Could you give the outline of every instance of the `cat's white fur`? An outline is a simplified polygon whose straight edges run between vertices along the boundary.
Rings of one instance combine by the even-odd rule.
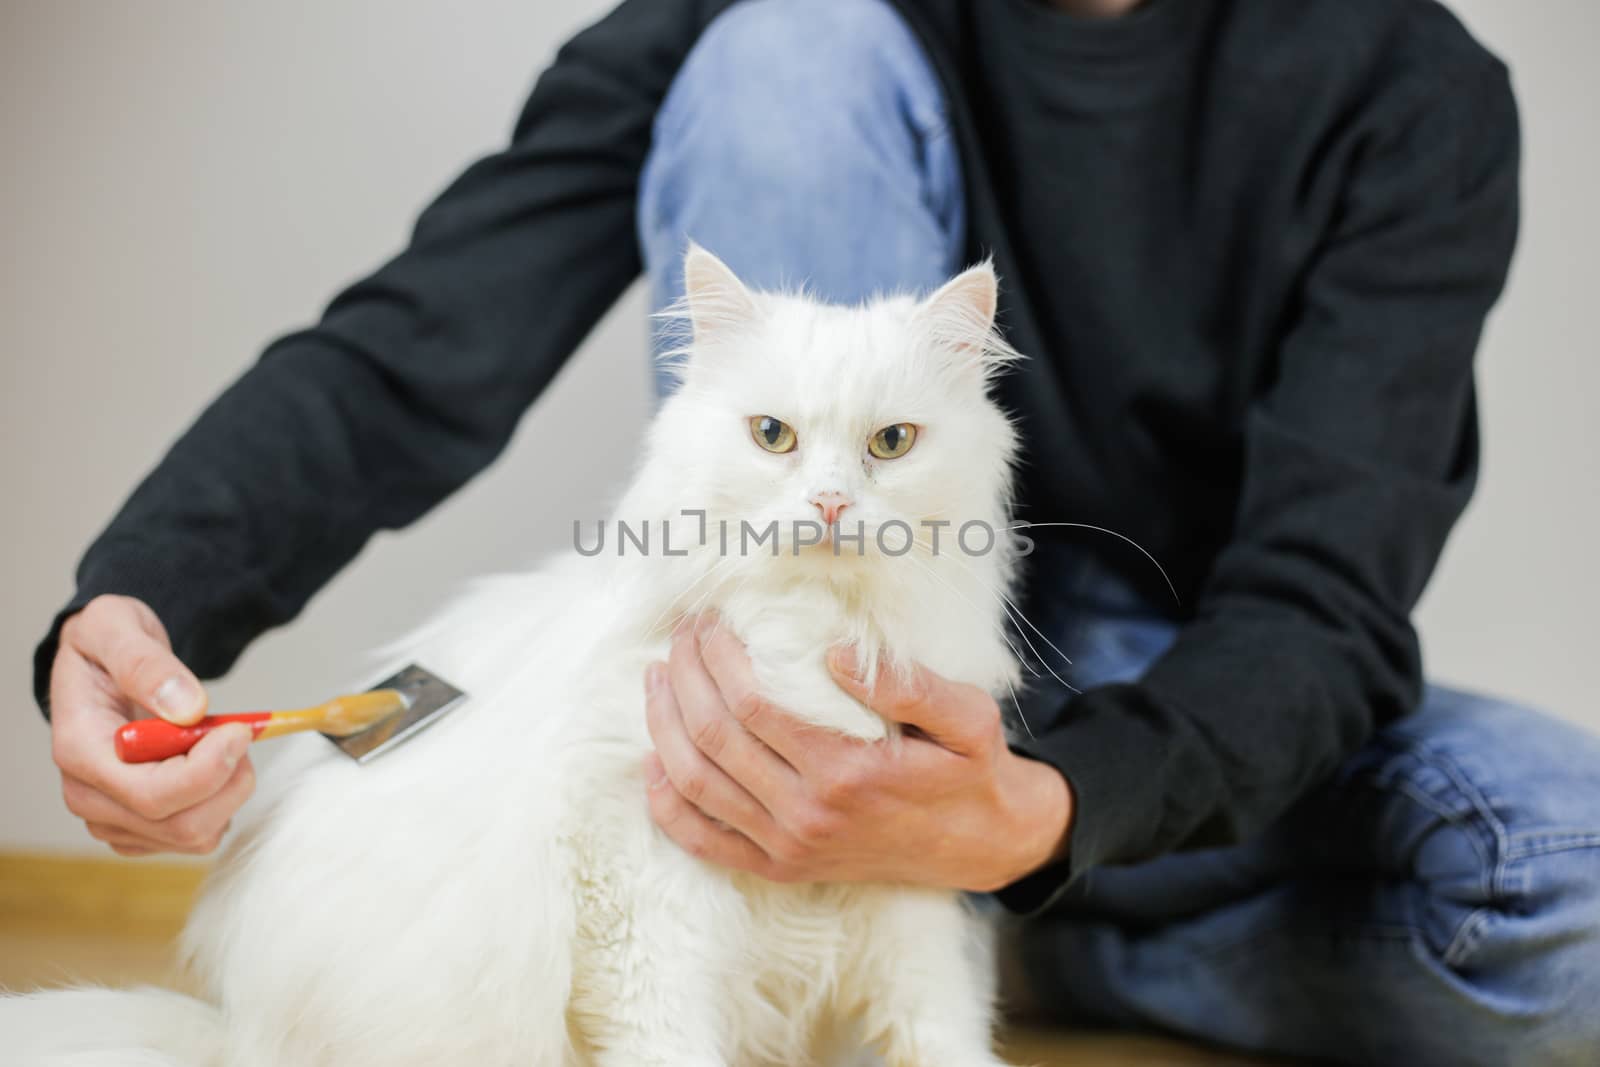
[[[442,1064],[629,1067],[823,1063],[854,1035],[881,1049],[891,1067],[982,1067],[999,1063],[990,1050],[992,980],[975,922],[954,892],[873,885],[781,885],[712,868],[674,846],[649,820],[641,764],[648,749],[641,677],[684,614],[710,607],[746,642],[765,695],[803,719],[873,742],[894,730],[835,686],[823,662],[830,645],[854,641],[872,664],[926,662],[944,675],[1003,694],[1016,670],[999,621],[1012,563],[1004,542],[983,556],[953,551],[956,526],[975,518],[1004,531],[1014,431],[986,393],[991,373],[1012,354],[994,332],[995,278],[987,264],[968,270],[926,300],[895,296],[848,309],[789,295],[750,292],[711,254],[693,248],[686,262],[688,342],[681,384],[650,427],[642,465],[614,517],[653,526],[650,556],[618,553],[614,527],[600,556],[567,555],[532,574],[487,579],[398,650],[470,691],[470,704],[398,751],[360,767],[314,736],[288,741],[255,818],[225,853],[185,931],[184,945],[209,995],[205,1002],[158,991],[70,991],[0,1001],[0,1061],[54,1067],[437,1067]],[[869,532],[864,557],[849,543],[795,550],[792,521],[817,519],[812,494],[846,493],[845,530],[861,519]],[[922,520],[948,520],[937,556],[924,544],[901,558],[881,554],[870,532],[896,518],[929,537]],[[780,521],[781,551],[721,554],[717,520],[728,519],[734,549],[741,522]],[[883,462],[865,452],[873,431],[902,421],[921,428],[907,455]],[[784,456],[757,447],[747,422],[768,414],[794,426],[800,447]],[[681,509],[706,509],[707,545],[697,545],[699,527]],[[671,520],[673,552],[662,555],[660,521]]]

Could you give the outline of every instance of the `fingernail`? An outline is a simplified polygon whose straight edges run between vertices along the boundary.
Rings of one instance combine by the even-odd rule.
[[[229,728],[229,734],[222,755],[226,768],[231,771],[235,769],[246,753],[251,739],[247,729],[242,727],[238,729]]]
[[[166,718],[178,720],[188,720],[197,716],[203,709],[202,694],[197,684],[187,675],[174,675],[166,680],[157,690],[153,698],[157,710]]]
[[[711,633],[718,620],[715,613],[709,611],[697,617],[695,625],[695,636],[698,642],[703,643]]]
[[[647,666],[645,674],[645,684],[647,692],[652,693],[659,689],[665,682],[666,674],[664,666],[658,662],[653,662]]]

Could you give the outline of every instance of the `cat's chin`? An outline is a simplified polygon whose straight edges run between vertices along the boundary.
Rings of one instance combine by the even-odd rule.
[[[825,535],[819,543],[785,547],[783,551],[783,562],[811,577],[838,578],[858,578],[877,572],[894,563],[894,559],[869,547],[863,552],[851,543],[835,543],[831,536]]]

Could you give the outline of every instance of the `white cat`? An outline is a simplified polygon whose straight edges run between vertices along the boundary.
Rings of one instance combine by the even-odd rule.
[[[615,515],[636,531],[651,523],[651,553],[615,537],[595,556],[575,552],[531,574],[487,579],[400,650],[471,692],[469,705],[394,753],[359,767],[316,736],[289,741],[257,813],[222,858],[184,934],[185,948],[209,994],[207,1003],[163,991],[68,991],[0,1001],[0,1062],[29,1065],[208,1067],[650,1067],[821,1063],[857,1037],[878,1048],[892,1067],[991,1066],[992,978],[975,921],[956,893],[882,885],[780,885],[706,866],[670,842],[649,820],[642,771],[646,734],[642,677],[681,617],[709,607],[746,642],[765,697],[813,723],[875,742],[894,729],[835,685],[823,657],[836,642],[855,642],[865,663],[921,664],[999,695],[1016,680],[999,601],[1014,566],[1005,535],[1014,432],[986,391],[994,372],[1014,355],[995,332],[996,278],[987,263],[964,272],[924,301],[894,296],[851,309],[747,290],[715,256],[694,247],[686,260],[684,379],[649,429],[643,464]],[[950,527],[934,553],[925,520],[980,521],[1000,533],[991,552],[958,550]],[[848,502],[840,528],[865,523],[863,541],[811,544],[821,493]],[[779,543],[739,544],[777,519]]]

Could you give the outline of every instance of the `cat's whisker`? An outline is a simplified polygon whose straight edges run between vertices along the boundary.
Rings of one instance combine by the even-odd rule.
[[[1050,522],[1044,523],[1026,522],[1021,524],[1021,528],[1038,528],[1057,527],[1087,529],[1107,534],[1125,542],[1135,548],[1157,569],[1173,598],[1175,603],[1182,605],[1182,600],[1167,572],[1153,555],[1135,540],[1114,530],[1087,523],[1065,522]]]
[[[1069,666],[1073,665],[1072,659],[1050,640],[1048,636],[1028,618],[1018,605],[1003,591],[991,588],[990,592],[1001,600],[1007,607],[1007,613],[1013,620],[1027,626],[1053,651]],[[950,557],[976,578],[980,577],[957,558]],[[1043,661],[1043,657],[1034,649],[1036,655]],[[1028,646],[1033,647],[1030,640]],[[1028,640],[1024,633],[1024,640]]]
[[[726,556],[710,569],[706,575],[719,574],[717,581],[706,587],[686,609],[681,612],[681,618],[690,618],[698,614],[711,598],[719,592],[730,576],[730,572],[737,572],[735,565],[741,557]],[[744,577],[747,581],[749,576],[747,572]],[[722,624],[719,618],[718,627]]]
[[[1035,634],[1069,666],[1073,665],[1072,659],[1050,640],[1048,636],[1028,618],[1021,608],[1002,591],[990,590],[1008,606],[1008,614],[1034,631]]]
[[[930,575],[966,601],[976,613],[982,614],[981,609],[968,597],[932,567],[929,563],[911,556],[907,556],[912,562],[921,567]],[[1020,699],[1010,679],[1003,678],[1011,697],[1012,705],[1016,710],[1017,718],[1022,724],[1030,739],[1036,738],[1022,710]],[[1024,657],[1005,634],[1003,625],[999,629],[999,636],[1011,651],[1017,662],[1026,665]]]
[[[675,607],[693,590],[709,578],[733,564],[738,557],[724,556],[707,568],[685,587],[679,595],[673,597],[645,630],[645,634],[653,634]],[[695,613],[693,609],[680,612],[680,617],[688,617]],[[716,588],[715,582],[709,589],[714,592]]]
[[[976,572],[954,555],[946,553],[939,557],[952,561],[978,581],[979,585],[1000,601],[1003,610],[1013,623],[1018,623],[1018,634],[1039,662],[1057,683],[1076,694],[1081,694],[1081,690],[1060,676],[1038,650],[1021,627],[1023,623],[1037,634],[1041,640],[1070,666],[1072,662],[1026,615],[1013,601],[1002,592],[987,585]],[[932,551],[932,546],[925,542],[915,542],[921,547]],[[1018,660],[1029,666],[1018,652]],[[1034,670],[1034,675],[1038,677],[1038,671]]]
[[[1037,740],[1022,710],[1020,698],[1016,691],[1014,686],[1009,678],[1003,678],[1011,698],[1012,707],[1016,710],[1017,718],[1022,724],[1030,740]]]
[[[1073,665],[1073,660],[1060,649],[1033,623],[1013,600],[1001,590],[990,588],[989,591],[1000,599],[1008,608],[1008,614],[1016,621],[1024,622],[1051,649],[1069,666]],[[981,577],[974,572],[957,557],[949,553],[943,553],[942,557],[951,559],[970,573],[976,578]],[[932,545],[918,541],[917,546],[932,550]]]
[[[1036,739],[1023,711],[1020,697],[1009,677],[1001,677],[1010,695],[1011,705],[1015,710],[1018,721],[1022,724],[1030,740]],[[1001,639],[1011,651],[1017,662],[1030,669],[1035,677],[1039,676],[1037,671],[1027,664],[1026,659],[1004,633],[1004,626],[999,626],[998,632]],[[982,612],[972,601],[941,576],[934,572],[931,566],[923,561],[916,561],[934,577],[942,582],[969,603],[975,612]]]
[[[962,598],[980,616],[984,613],[981,608],[945,577],[937,573],[930,563],[912,556],[906,556],[905,559],[920,567],[929,575]],[[1012,652],[1018,663],[1033,673],[1035,677],[1039,676],[1038,671],[1029,664],[1021,653],[1005,634],[1003,625],[999,625],[999,636]]]
[[[729,595],[728,600],[736,599],[743,591],[746,586],[754,575],[754,570],[747,570],[741,576]],[[720,616],[717,625],[720,629],[722,622]]]

